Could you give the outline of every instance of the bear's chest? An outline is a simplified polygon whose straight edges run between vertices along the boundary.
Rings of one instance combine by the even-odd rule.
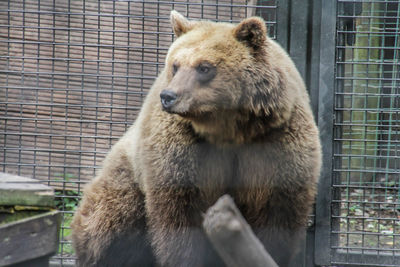
[[[248,145],[241,147],[228,148],[221,149],[213,147],[208,147],[196,161],[195,174],[194,181],[201,191],[205,198],[211,202],[215,201],[224,194],[229,194],[235,198],[235,201],[242,202],[245,206],[252,205],[253,199],[262,199],[263,202],[267,202],[271,190],[274,186],[275,181],[279,178],[279,171],[277,162],[280,158],[279,153],[275,146],[268,144],[258,144],[256,145]]]

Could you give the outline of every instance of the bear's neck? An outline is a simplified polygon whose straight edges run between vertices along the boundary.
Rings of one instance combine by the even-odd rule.
[[[267,138],[268,135],[271,130],[282,127],[282,125],[276,126],[270,117],[264,117],[256,116],[253,114],[237,113],[230,111],[225,112],[223,111],[216,116],[209,116],[206,118],[197,118],[191,120],[191,124],[195,132],[210,143],[221,146],[230,145],[237,145],[249,143]]]

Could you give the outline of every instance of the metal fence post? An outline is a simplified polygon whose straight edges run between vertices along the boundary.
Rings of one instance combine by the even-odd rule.
[[[333,126],[333,104],[335,77],[335,46],[336,22],[336,1],[328,0],[323,0],[321,7],[321,24],[319,83],[319,98],[318,121],[323,152],[323,166],[318,190],[319,192],[316,204],[316,211],[315,240],[316,244],[315,249],[315,263],[318,265],[329,265],[331,254],[330,243],[331,238],[330,234],[331,230],[331,198],[332,192],[331,188],[332,176],[332,164],[333,152],[332,148]]]
[[[277,34],[276,38],[278,43],[287,51],[288,51],[289,29],[289,4],[290,0],[277,0],[277,13],[276,17],[277,23],[277,30],[276,34]]]

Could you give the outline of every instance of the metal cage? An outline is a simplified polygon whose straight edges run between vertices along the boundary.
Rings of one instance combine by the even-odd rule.
[[[316,245],[315,259],[319,265],[387,266],[400,266],[400,193],[399,107],[400,92],[399,73],[400,1],[369,1],[337,0],[335,1],[323,1],[322,5],[319,96],[319,125],[324,148],[324,168],[322,174],[316,213]]]
[[[69,240],[71,216],[81,196],[82,186],[96,174],[106,153],[135,119],[148,90],[163,66],[167,49],[174,38],[169,23],[169,12],[174,8],[190,18],[235,22],[252,15],[262,16],[266,20],[269,35],[276,40],[289,52],[308,86],[313,109],[320,129],[324,155],[322,172],[316,206],[297,266],[341,266],[345,265],[368,266],[400,266],[400,130],[399,126],[400,98],[400,0],[257,0],[181,1],[9,0],[0,2],[0,163],[1,171],[37,178],[56,189],[58,207],[63,213],[59,252],[52,260],[57,265],[74,264],[74,254]]]
[[[387,264],[398,265],[400,254],[400,142],[400,62],[399,58],[400,40],[400,3],[396,1],[338,1],[337,18],[336,63],[337,68],[334,101],[334,112],[335,118],[333,128],[334,159],[333,166],[333,207],[332,219],[334,227],[332,231],[333,241],[332,248],[339,252],[333,258],[333,263],[349,263],[382,265]]]

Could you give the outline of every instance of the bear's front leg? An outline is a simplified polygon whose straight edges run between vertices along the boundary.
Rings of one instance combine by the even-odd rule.
[[[72,225],[72,239],[77,257],[77,265],[86,267],[91,266],[111,267],[138,266],[154,266],[154,258],[147,235],[145,212],[144,195],[134,179],[134,174],[126,157],[117,147],[109,156],[100,175],[87,186],[84,191],[84,196],[79,208],[75,213]]]
[[[201,226],[202,222],[202,211],[206,209],[205,205],[201,200],[201,192],[196,186],[190,183],[183,184],[170,182],[153,186],[147,193],[147,208],[148,220],[152,241],[153,249],[158,263],[162,266],[184,267],[189,266],[224,266],[221,260],[212,247],[204,233]]]
[[[100,180],[93,183],[86,188],[84,198],[74,217],[72,227],[73,231],[72,238],[77,257],[77,266],[87,267],[92,266],[112,267],[119,266],[154,266],[153,257],[146,234],[146,225],[144,211],[144,198],[138,187],[134,185],[121,190],[111,187],[109,182]]]

